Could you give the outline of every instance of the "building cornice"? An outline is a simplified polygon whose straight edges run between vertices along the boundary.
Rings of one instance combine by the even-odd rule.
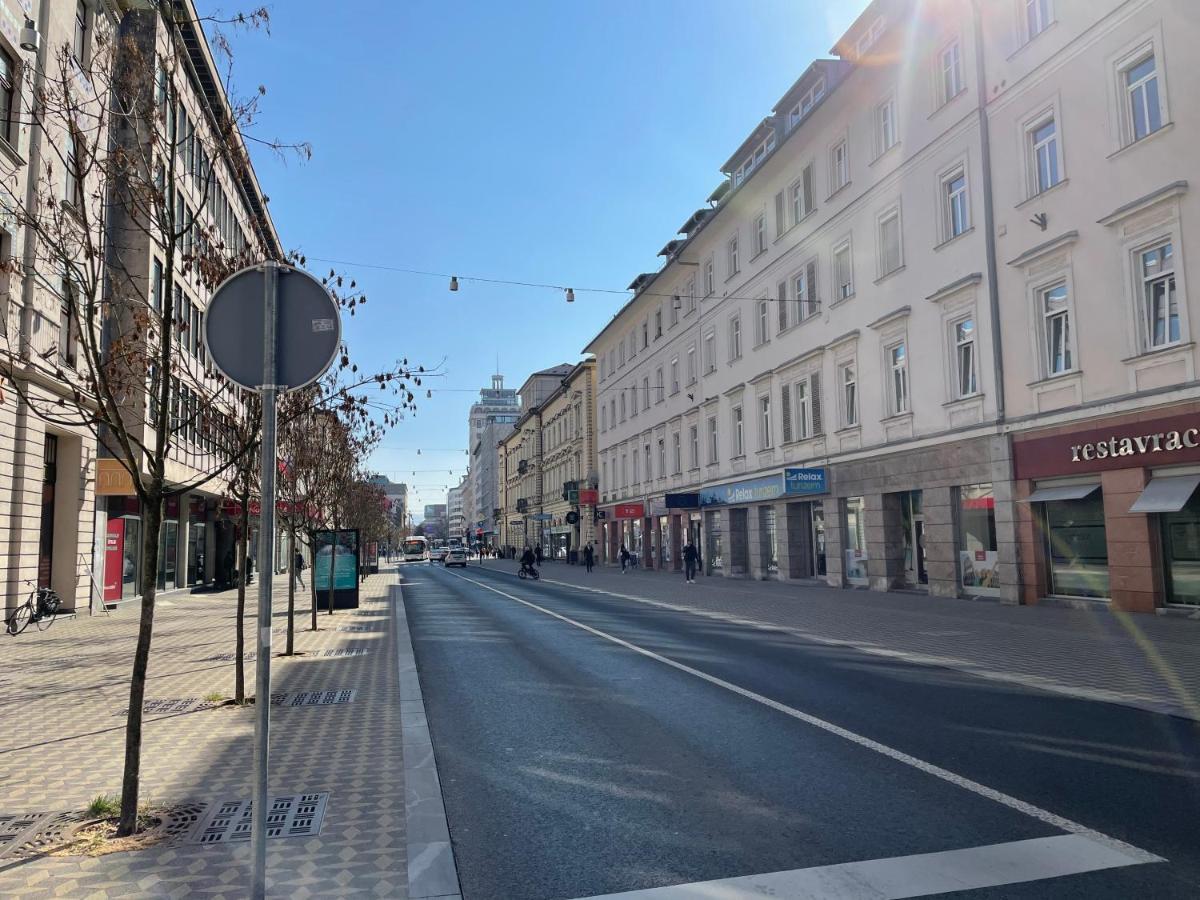
[[[1079,239],[1079,231],[1071,230],[1059,236],[1030,248],[1008,261],[1008,265],[1016,267],[1023,266],[1058,249],[1070,245]]]
[[[1105,216],[1097,220],[1098,224],[1109,226],[1120,222],[1143,211],[1160,202],[1181,196],[1187,191],[1189,185],[1186,180],[1177,180],[1128,203],[1124,204]]]

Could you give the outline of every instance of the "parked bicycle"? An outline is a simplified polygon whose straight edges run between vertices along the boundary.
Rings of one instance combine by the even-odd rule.
[[[9,634],[15,636],[24,631],[31,622],[36,624],[40,632],[46,630],[53,624],[61,604],[61,598],[50,588],[36,586],[32,581],[24,582],[31,586],[31,592],[26,601],[15,609],[5,620],[6,629]]]

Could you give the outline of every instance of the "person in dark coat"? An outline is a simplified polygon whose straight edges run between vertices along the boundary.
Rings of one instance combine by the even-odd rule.
[[[695,578],[698,555],[696,548],[690,538],[683,549],[683,555],[685,571],[685,577],[687,584],[695,583]]]
[[[539,542],[535,547],[534,552],[537,566],[541,567],[544,557],[542,547]]]
[[[624,573],[629,565],[631,557],[630,553],[624,544],[620,545],[619,555],[621,567],[621,571]]]
[[[591,573],[593,569],[594,561],[594,551],[593,546],[589,541],[584,550],[584,560],[586,572]]]

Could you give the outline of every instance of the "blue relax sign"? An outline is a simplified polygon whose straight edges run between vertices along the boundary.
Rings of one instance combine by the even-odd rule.
[[[699,506],[719,505],[732,505],[765,501],[792,495],[811,495],[827,493],[826,468],[787,468],[782,475],[765,476],[727,484],[704,488],[699,491]]]
[[[823,466],[814,468],[785,468],[784,473],[785,494],[825,494],[828,490],[826,470]]]

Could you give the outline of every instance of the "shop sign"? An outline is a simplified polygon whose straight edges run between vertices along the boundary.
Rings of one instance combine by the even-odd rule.
[[[1124,468],[1200,461],[1200,428],[1174,418],[1165,418],[1026,440],[1015,440],[1014,445],[1014,469],[1017,479],[1027,479],[1080,472],[1094,472]]]
[[[136,494],[132,476],[120,461],[112,458],[97,458],[96,463],[96,476],[95,495],[100,496],[131,496]]]
[[[613,507],[613,517],[620,519],[639,519],[645,516],[644,504],[640,503],[626,503],[624,504],[618,504]]]
[[[530,515],[529,518],[536,521],[549,521],[553,519],[553,514],[547,513],[536,513]]]
[[[828,492],[827,470],[823,466],[813,468],[784,468],[784,488],[786,494],[823,494]]]
[[[699,502],[701,506],[738,504],[765,501],[780,498],[784,493],[783,478],[779,475],[773,475],[701,489],[699,493]]]
[[[581,489],[578,493],[578,503],[581,505],[596,505],[599,501],[599,494],[598,490],[592,489]]]
[[[696,508],[700,505],[699,494],[694,492],[689,492],[685,493],[669,493],[665,495],[665,507],[672,509],[692,509]]]

